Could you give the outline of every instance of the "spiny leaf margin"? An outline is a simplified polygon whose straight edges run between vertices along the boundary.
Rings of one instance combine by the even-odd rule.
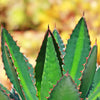
[[[9,48],[8,48],[12,57],[14,63],[14,67],[15,66],[18,73],[18,77],[20,78],[20,82],[22,86],[22,88],[25,94],[26,98],[30,100],[33,99],[37,100],[35,87],[34,86],[29,75],[28,71],[27,66],[24,59],[23,54],[19,52],[20,48],[16,45],[16,43],[10,35],[6,29],[2,28],[2,35],[6,42]]]
[[[94,45],[90,52],[88,57],[86,59],[86,63],[82,65],[84,65],[84,69],[82,77],[80,86],[80,90],[78,91],[82,92],[81,97],[81,98],[85,98],[93,81],[93,80],[95,73],[96,69],[97,55],[97,47],[98,46]]]
[[[64,70],[63,72],[64,74],[68,71],[71,76],[75,82],[76,84],[77,82],[77,87],[80,83],[80,80],[78,80],[81,76],[81,72],[79,71],[83,70],[83,68],[82,64],[85,63],[85,57],[87,57],[89,53],[90,49],[90,41],[89,37],[86,23],[84,17],[82,17],[79,21],[72,33],[69,40],[68,41],[68,45],[67,43],[65,52],[66,53],[64,57],[64,61],[65,65],[63,66]]]
[[[50,94],[48,93],[50,89],[51,87],[52,89],[53,84],[57,84],[56,83],[60,78],[62,76],[60,67],[58,57],[57,59],[57,54],[55,50],[54,43],[53,45],[53,40],[51,35],[49,32],[47,43],[46,51],[46,55],[44,67],[42,78],[41,87],[41,100],[46,100],[45,96],[46,97]],[[54,77],[55,74],[56,77]]]
[[[68,73],[67,73],[60,79],[61,80],[57,82],[57,83],[51,91],[50,93],[50,97],[46,98],[49,100],[68,100],[66,99],[71,100],[80,100],[80,98],[77,87]]]

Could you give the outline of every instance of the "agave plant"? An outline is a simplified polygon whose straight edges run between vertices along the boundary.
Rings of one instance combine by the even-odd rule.
[[[84,100],[88,98],[88,100],[100,100],[100,68],[97,68],[96,64],[97,62],[97,47],[96,43],[91,49],[90,42],[90,40],[86,24],[84,17],[82,17],[79,21],[72,33],[65,49],[65,47],[61,38],[57,30],[55,28],[53,32],[53,34],[50,30],[48,26],[48,28],[43,41],[40,51],[36,60],[36,65],[34,70],[32,66],[28,61],[27,59],[21,52],[20,54],[20,49],[16,44],[16,43],[6,29],[2,28],[1,37],[2,53],[2,57],[4,65],[4,68],[8,77],[13,85],[11,91],[7,90],[1,83],[0,86],[0,100],[12,100],[10,99],[17,100]]]

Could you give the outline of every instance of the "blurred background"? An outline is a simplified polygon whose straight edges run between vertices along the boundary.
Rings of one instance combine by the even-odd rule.
[[[90,36],[92,46],[94,44],[96,39],[97,39],[98,51],[98,65],[100,65],[100,9],[100,0],[0,0],[0,32],[1,30],[1,25],[2,25],[10,32],[13,37],[16,42],[17,40],[17,45],[21,47],[20,51],[25,54],[29,61],[33,66],[34,68],[35,64],[35,60],[37,56],[44,37],[44,35],[47,29],[48,25],[48,23],[51,30],[51,31],[56,27],[65,44],[67,43],[67,39],[69,38],[72,31],[79,20],[83,15],[83,11],[84,12],[84,16],[86,20]],[[9,90],[11,86],[9,80],[5,75],[5,71],[3,69],[3,65],[1,57],[1,48],[0,49],[0,82],[4,84]],[[1,40],[1,31],[0,33],[0,42]],[[1,47],[1,43],[0,46]]]

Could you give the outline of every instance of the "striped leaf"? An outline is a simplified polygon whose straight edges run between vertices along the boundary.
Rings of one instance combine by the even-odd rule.
[[[83,68],[82,64],[84,64],[86,59],[84,59],[88,56],[90,49],[90,41],[87,28],[86,23],[84,18],[82,17],[76,26],[71,35],[69,41],[68,39],[68,44],[66,46],[64,61],[65,65],[64,66],[64,74],[68,71],[71,76],[73,79],[77,84],[78,86],[80,83],[80,81],[78,80],[81,76],[81,72],[79,72],[83,70]]]
[[[2,57],[4,65],[5,70],[9,79],[10,79],[11,83],[15,84],[14,85],[14,87],[16,90],[20,95],[23,100],[25,100],[24,93],[23,95],[22,89],[20,83],[18,79],[18,76],[15,69],[11,56],[7,46],[6,45],[5,40],[3,36],[3,33],[2,35],[2,44],[1,42],[2,46]]]
[[[97,57],[97,46],[95,45],[90,52],[90,53],[87,59],[85,66],[84,65],[85,68],[83,72],[82,78],[81,81],[80,90],[78,91],[82,92],[81,97],[81,98],[85,98],[93,81],[93,80],[95,73],[96,69]]]
[[[20,82],[22,86],[22,88],[25,94],[27,100],[33,100],[31,99],[37,100],[35,87],[34,87],[28,72],[28,69],[26,63],[22,54],[22,53],[19,52],[20,49],[19,48],[16,44],[15,40],[14,42],[13,40],[9,33],[3,28],[2,29],[2,38],[5,42],[7,46],[11,57],[14,65],[18,74],[18,78],[20,79]]]
[[[93,82],[94,84],[93,85],[93,89],[92,89],[88,98],[89,100],[93,99],[91,100],[94,100],[98,97],[100,96],[100,69],[99,67],[95,74]]]

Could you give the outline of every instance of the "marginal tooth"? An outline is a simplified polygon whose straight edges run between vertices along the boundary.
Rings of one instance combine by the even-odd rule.
[[[68,72],[64,75],[67,77],[68,77],[69,73]]]
[[[21,81],[19,77],[18,76],[18,80]]]
[[[49,97],[46,97],[47,100]]]
[[[84,66],[85,68],[85,64],[81,64]]]
[[[30,73],[30,78],[32,76]]]
[[[55,86],[56,85],[53,85],[53,89]],[[58,82],[57,81],[57,83],[58,83]]]
[[[79,71],[82,73],[83,73],[83,71]]]
[[[49,89],[52,91],[54,89]]]
[[[50,91],[49,94],[51,93]]]
[[[28,62],[28,60],[25,60],[25,62]]]
[[[74,84],[77,86],[77,84],[75,82]]]
[[[5,41],[5,46],[7,46],[7,43]]]
[[[86,65],[88,61],[88,57],[86,57]]]
[[[30,67],[28,67],[28,70],[32,68]]]
[[[19,74],[17,71],[17,76]]]
[[[79,91],[80,87],[80,86],[78,86],[77,88]]]
[[[77,79],[81,81],[81,78]]]
[[[86,61],[88,58],[89,57],[86,57]]]
[[[15,70],[17,70],[17,67],[15,67]]]
[[[10,95],[11,94],[7,94],[8,98]]]

